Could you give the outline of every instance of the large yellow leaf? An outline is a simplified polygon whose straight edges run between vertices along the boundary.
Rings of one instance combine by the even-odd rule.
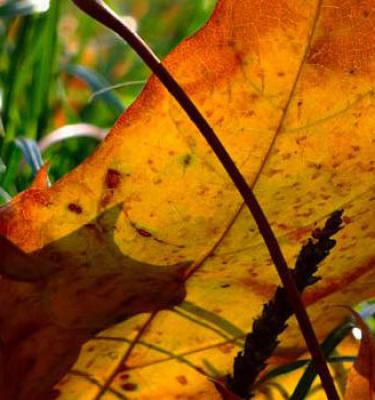
[[[253,221],[233,185],[199,133],[156,78],[152,78],[135,104],[122,116],[98,151],[78,168],[49,189],[37,185],[17,197],[0,212],[0,233],[32,257],[30,269],[43,259],[43,269],[37,274],[22,265],[12,274],[2,258],[0,265],[8,278],[0,279],[2,358],[4,399],[39,400],[50,386],[63,376],[74,362],[83,343],[87,341],[73,370],[60,382],[61,399],[156,399],[219,399],[214,386],[207,378],[227,373],[254,316],[260,311],[262,303],[271,296],[279,280]],[[375,120],[373,83],[375,76],[375,0],[220,0],[208,25],[170,54],[165,63],[211,123],[263,205],[290,264],[313,227],[338,207],[345,207],[348,225],[338,237],[339,245],[320,271],[324,279],[304,297],[314,324],[321,338],[344,317],[345,311],[329,308],[329,304],[353,304],[374,294],[374,181]],[[290,356],[304,348],[301,336],[293,321],[278,353]],[[4,247],[22,257],[4,238]],[[93,338],[95,334],[119,321],[124,321]]]

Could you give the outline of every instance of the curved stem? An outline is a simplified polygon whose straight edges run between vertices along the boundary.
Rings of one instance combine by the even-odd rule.
[[[306,343],[321,379],[322,385],[329,400],[340,400],[324,357],[320,349],[319,343],[315,334],[310,320],[285,259],[281,251],[279,244],[263,211],[253,192],[219,139],[204,117],[186,93],[138,34],[127,27],[115,13],[101,0],[72,0],[79,8],[98,21],[115,32],[128,43],[143,60],[177,101],[204,137],[224,167],[243,198],[245,203],[250,210],[272,258],[298,322]]]

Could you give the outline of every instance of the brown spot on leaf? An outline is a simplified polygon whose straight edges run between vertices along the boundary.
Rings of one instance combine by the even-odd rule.
[[[140,234],[142,236],[147,238],[152,237],[152,234],[143,229],[137,228],[136,230],[138,234]]]
[[[234,345],[229,343],[225,344],[218,346],[219,351],[220,351],[225,354],[229,353],[234,349]]]
[[[192,156],[191,154],[187,154],[182,157],[182,164],[184,168],[186,168],[190,166],[192,161]]]
[[[101,200],[100,204],[102,208],[106,208],[109,204],[112,198],[113,197],[111,193],[107,194],[101,199]]]
[[[109,169],[107,172],[106,179],[106,185],[108,189],[114,189],[118,187],[121,181],[121,173],[118,171],[113,169]]]
[[[137,384],[131,383],[126,383],[122,385],[121,384],[121,388],[126,391],[133,391],[137,390],[138,386]]]
[[[182,385],[187,385],[188,382],[186,377],[182,375],[178,376],[177,375],[176,380]]]
[[[73,203],[70,203],[68,206],[68,210],[72,212],[77,214],[81,214],[83,210],[82,211],[82,207],[77,204]]]

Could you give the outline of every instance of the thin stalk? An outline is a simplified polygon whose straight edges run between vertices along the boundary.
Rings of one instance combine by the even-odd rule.
[[[83,11],[116,33],[128,43],[158,78],[183,109],[202,134],[228,173],[250,211],[264,240],[288,296],[288,300],[292,306],[307,346],[313,359],[324,389],[329,400],[340,400],[325,359],[320,349],[319,343],[306,310],[304,306],[290,270],[282,253],[279,244],[263,211],[253,192],[218,137],[194,103],[139,35],[126,26],[118,16],[101,0],[71,0]]]

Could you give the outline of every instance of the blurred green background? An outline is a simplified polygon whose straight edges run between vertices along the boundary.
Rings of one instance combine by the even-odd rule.
[[[77,165],[93,151],[108,130],[127,106],[132,103],[143,87],[149,71],[131,49],[113,34],[83,14],[68,0],[0,0],[0,98],[1,116],[0,159],[0,199],[2,203],[29,186],[36,171],[45,160],[50,162],[50,176],[52,183]],[[159,56],[163,57],[182,40],[200,27],[208,19],[216,0],[111,0],[109,4],[134,27]]]

